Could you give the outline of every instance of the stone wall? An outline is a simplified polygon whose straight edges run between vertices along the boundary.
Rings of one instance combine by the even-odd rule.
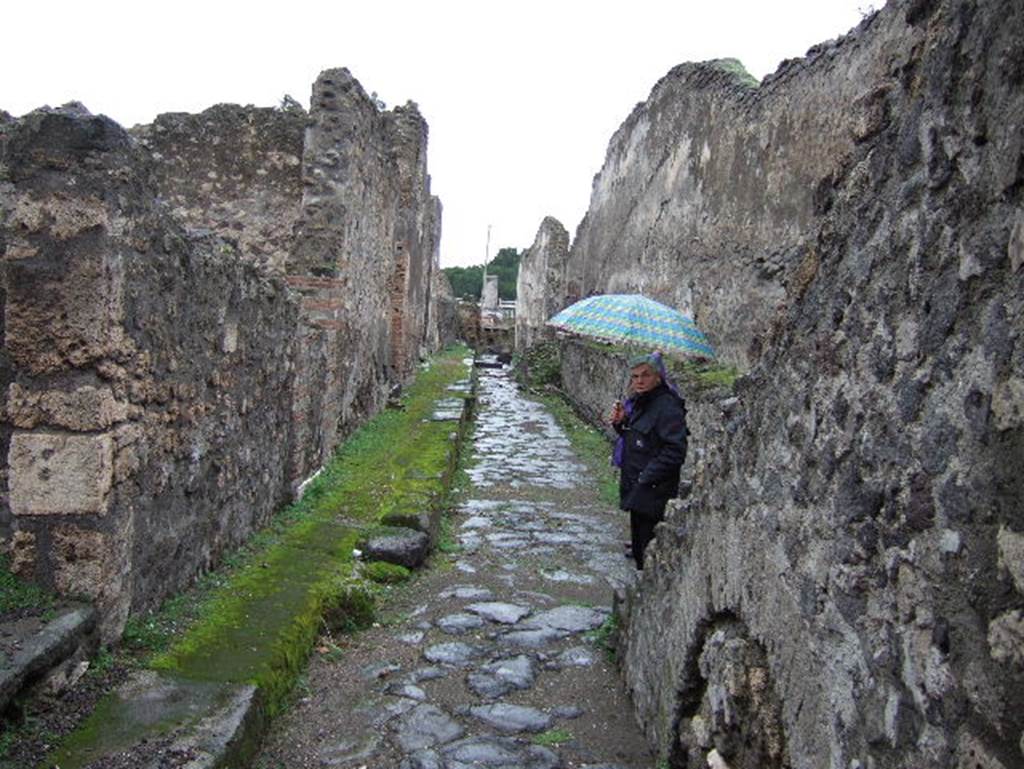
[[[412,107],[382,114],[345,70],[333,70],[317,80],[311,114],[219,106],[199,116],[164,116],[131,134],[79,106],[38,112],[0,125],[3,350],[0,354],[4,493],[0,527],[17,571],[68,594],[91,596],[102,611],[105,639],[115,638],[129,613],[153,607],[258,529],[330,455],[340,440],[382,405],[389,390],[411,374],[421,354],[450,332],[428,327],[440,314],[429,306],[437,260],[441,205],[430,196],[426,168],[426,126]]]
[[[270,271],[283,274],[293,244],[295,224],[299,216],[302,197],[302,160],[305,129],[308,117],[300,106],[284,110],[223,104],[198,114],[172,113],[160,115],[153,124],[134,128],[131,132],[153,159],[151,181],[176,217],[191,231],[212,231],[228,246],[237,250],[242,258]]]
[[[869,24],[840,39],[815,47],[805,59],[790,61],[756,88],[737,63],[729,61],[679,65],[656,84],[647,101],[638,105],[610,141],[603,168],[595,178],[589,209],[578,229],[571,250],[565,296],[639,291],[688,312],[709,335],[721,357],[746,369],[757,360],[772,322],[793,302],[820,256],[815,223],[831,205],[832,189],[862,147],[882,130],[889,117],[891,82],[907,64],[910,51],[903,30],[891,25]]]
[[[552,337],[551,331],[544,326],[551,316],[564,307],[565,287],[565,270],[569,244],[569,236],[562,224],[552,217],[546,217],[542,222],[532,245],[522,256],[517,279],[516,325],[515,342],[516,350],[520,353],[533,344]]]
[[[672,767],[723,760],[730,767],[1016,767],[1024,763],[1024,475],[1024,269],[1024,8],[1018,2],[892,2],[845,40],[819,47],[805,61],[789,63],[759,91],[738,99],[735,85],[704,67],[678,69],[654,91],[657,98],[689,81],[677,96],[694,125],[677,124],[687,137],[728,121],[738,152],[728,156],[733,181],[714,183],[716,143],[698,141],[645,150],[641,138],[658,130],[648,104],[630,120],[645,130],[619,132],[609,153],[624,191],[616,195],[607,169],[598,183],[597,209],[620,206],[630,183],[686,147],[688,189],[679,188],[664,209],[714,213],[708,195],[735,202],[734,215],[717,208],[722,236],[763,244],[726,264],[701,252],[694,269],[706,286],[693,303],[710,332],[722,329],[708,303],[716,296],[733,312],[752,285],[777,286],[763,296],[786,296],[778,316],[759,331],[761,349],[727,409],[690,412],[706,445],[690,498],[669,508],[641,582],[624,603],[623,665],[643,729]],[[767,283],[756,257],[770,240],[793,254]],[[595,254],[610,246],[591,229],[580,248]],[[589,273],[614,283],[626,274],[599,266]],[[644,215],[654,238],[659,206]],[[642,230],[640,214],[624,219],[626,229]],[[738,230],[735,217],[763,212]],[[675,275],[689,275],[690,261],[680,260]],[[692,111],[705,103],[713,121]]]

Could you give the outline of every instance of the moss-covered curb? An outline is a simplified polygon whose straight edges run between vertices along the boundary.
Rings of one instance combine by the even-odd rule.
[[[436,401],[452,399],[451,386],[472,376],[464,347],[443,353],[424,366],[398,406],[381,413],[349,439],[299,503],[282,513],[281,520],[243,553],[229,575],[204,599],[194,625],[149,661],[148,667],[169,679],[256,686],[258,718],[245,719],[256,728],[281,710],[317,636],[326,623],[336,629],[367,622],[372,616],[373,589],[353,551],[365,532],[391,520],[426,515],[435,541],[441,509],[453,477],[473,398],[464,392],[462,415],[457,421],[435,407]],[[111,722],[112,708],[101,705],[90,719],[64,742],[45,764],[74,769],[93,759],[98,742],[112,750],[182,728],[182,721],[161,722],[133,731]],[[123,735],[116,746],[104,737],[121,729]],[[242,764],[244,755],[231,759]]]

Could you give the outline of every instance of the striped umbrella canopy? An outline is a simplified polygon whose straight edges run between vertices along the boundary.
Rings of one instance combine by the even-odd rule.
[[[573,304],[554,315],[546,324],[561,330],[597,340],[704,358],[714,358],[714,352],[707,339],[688,316],[670,307],[638,294],[608,294],[588,297]]]

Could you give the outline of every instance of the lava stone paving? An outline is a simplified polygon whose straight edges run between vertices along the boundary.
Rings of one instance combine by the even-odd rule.
[[[259,769],[326,767],[378,769],[556,769],[648,769],[655,764],[640,735],[614,665],[601,641],[614,588],[634,579],[633,564],[621,554],[627,526],[624,515],[598,501],[596,483],[573,452],[567,437],[544,407],[521,396],[505,369],[481,370],[477,414],[467,472],[472,484],[451,520],[459,547],[455,555],[438,554],[412,584],[400,590],[383,621],[356,635],[322,639],[294,706],[278,720],[253,765]]]

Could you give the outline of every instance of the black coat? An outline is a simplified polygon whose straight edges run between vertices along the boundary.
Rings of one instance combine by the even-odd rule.
[[[683,401],[662,383],[652,390],[637,397],[627,421],[615,427],[625,439],[620,478],[620,508],[641,515],[661,518],[668,500],[678,495],[681,465],[685,459],[687,444],[686,414]]]

